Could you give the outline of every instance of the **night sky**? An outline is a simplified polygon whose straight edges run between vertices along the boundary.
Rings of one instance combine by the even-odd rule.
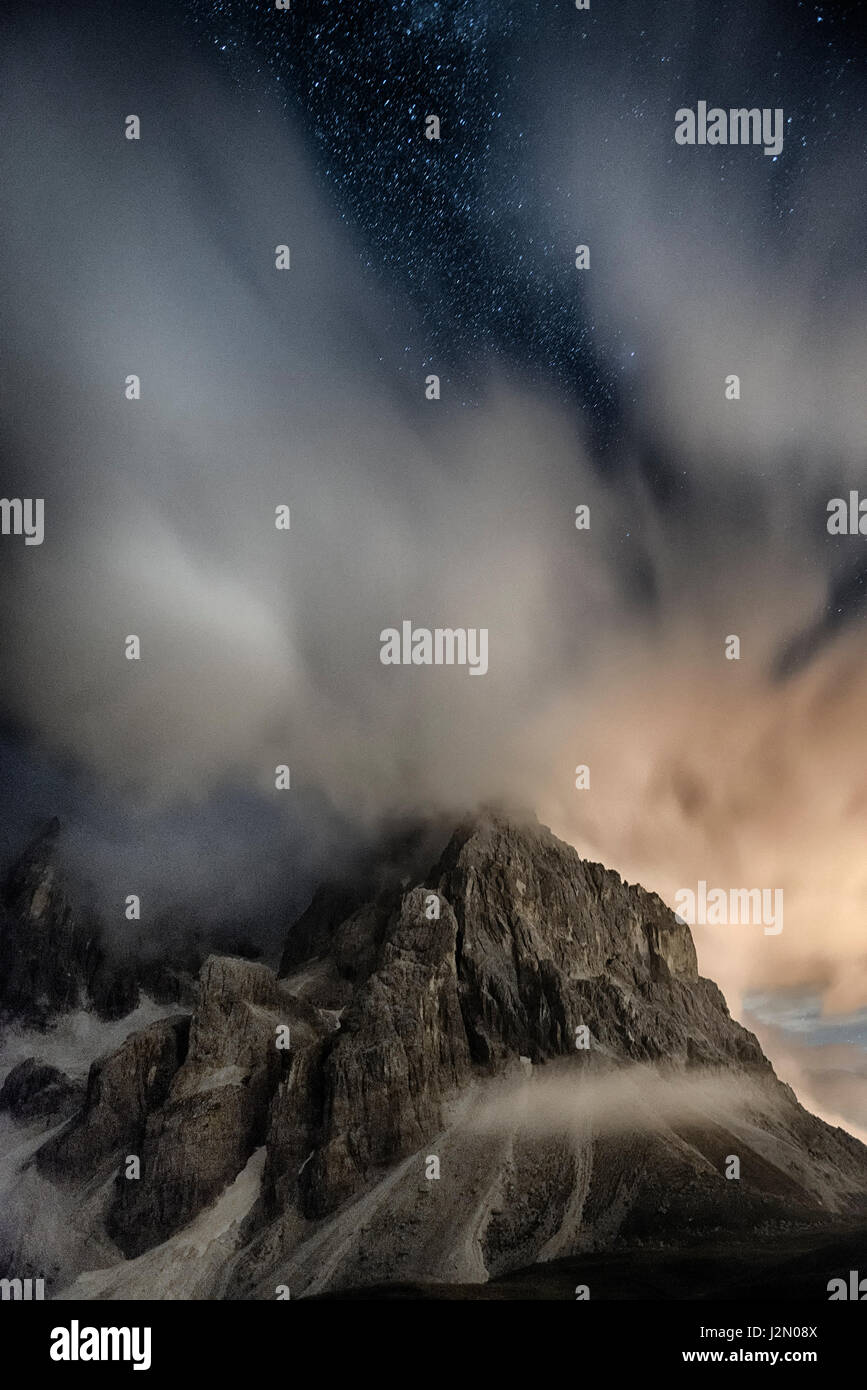
[[[663,114],[666,104],[691,103],[703,91],[715,101],[752,104],[761,92],[788,112],[784,152],[769,170],[744,165],[740,149],[721,153],[712,173],[722,187],[752,178],[760,209],[760,246],[744,247],[750,255],[780,256],[811,232],[804,176],[836,147],[840,127],[851,123],[864,141],[863,72],[859,70],[858,6],[730,4],[717,9],[704,5],[598,4],[581,13],[570,3],[404,3],[349,7],[342,3],[300,4],[280,13],[271,4],[219,2],[186,5],[197,33],[242,85],[269,78],[287,109],[302,122],[315,151],[318,171],[337,201],[340,216],[363,231],[366,263],[391,293],[410,296],[418,307],[423,334],[405,346],[407,372],[417,373],[445,357],[464,386],[493,357],[549,383],[577,406],[599,449],[620,439],[625,406],[634,402],[635,349],[625,340],[609,346],[575,276],[562,214],[572,216],[578,240],[585,206],[604,199],[604,187],[581,187],[550,172],[551,113],[564,98],[576,115],[565,139],[587,143],[584,114],[602,104],[610,131],[649,143],[674,176],[671,185],[685,203],[695,192],[696,166],[680,159]],[[736,199],[716,222],[722,238],[743,236]],[[442,141],[420,140],[425,114],[440,115]]]

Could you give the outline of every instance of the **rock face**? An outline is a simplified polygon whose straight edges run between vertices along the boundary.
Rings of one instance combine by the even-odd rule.
[[[139,993],[132,977],[107,970],[97,918],[74,907],[63,888],[57,869],[57,844],[61,824],[54,818],[14,865],[4,886],[2,930],[0,934],[0,1008],[5,1012],[39,1025],[55,1014],[92,1004],[103,1016],[120,1017],[134,1007]]]
[[[470,1077],[470,1054],[461,1013],[456,952],[459,925],[449,904],[441,904],[431,890],[419,887],[406,894],[382,924],[382,938],[375,956],[373,948],[379,936],[379,922],[373,913],[360,930],[355,917],[346,926],[361,958],[377,962],[341,1018],[341,1028],[321,1066],[322,1104],[320,1144],[309,1167],[303,1191],[306,1209],[312,1213],[326,1212],[351,1193],[366,1172],[416,1148],[442,1125],[442,1100]],[[431,898],[440,917],[429,921],[424,903]]]
[[[142,1178],[134,1182],[118,1178],[118,1196],[109,1221],[109,1232],[127,1255],[137,1255],[166,1237],[199,1213],[236,1177],[265,1136],[270,1101],[282,1074],[289,1051],[278,1048],[278,1029],[289,1027],[289,1044],[300,1050],[327,1030],[313,1009],[292,997],[267,967],[247,961],[211,957],[203,967],[198,1008],[193,1015],[187,1055],[162,1090],[157,1103],[150,1106],[141,1146]]]
[[[171,1254],[174,1272],[165,1285],[177,1296],[186,1237],[209,1251],[207,1270],[189,1274],[191,1297],[273,1298],[276,1284],[288,1284],[293,1297],[354,1285],[401,1280],[479,1282],[528,1264],[633,1241],[671,1242],[867,1213],[867,1149],[807,1113],[776,1078],[755,1037],[732,1020],[717,986],[699,977],[691,935],[658,898],[579,856],[543,828],[485,814],[457,828],[439,859],[414,882],[386,885],[365,903],[349,890],[321,892],[289,934],[279,976],[250,960],[211,956],[202,970],[192,1023],[167,1019],[137,1034],[92,1069],[82,1113],[36,1151],[36,1169],[63,1193],[111,1189],[88,1237],[103,1254],[101,1268],[66,1256],[66,1267],[85,1271],[75,1288],[150,1298]],[[222,1265],[209,1211],[232,1228]],[[108,1244],[132,1262],[115,1278],[103,1255]],[[141,1158],[141,1177],[128,1180],[121,1161],[132,1152]],[[738,1182],[725,1175],[732,1154],[741,1162]],[[26,1095],[31,1083],[22,1076],[9,1093]]]
[[[13,1068],[0,1088],[0,1112],[8,1112],[16,1121],[25,1122],[35,1119],[66,1119],[80,1109],[84,1096],[84,1088],[55,1067],[40,1062],[29,1057]]]
[[[335,931],[362,904],[358,894],[346,887],[326,884],[317,889],[309,906],[295,924],[287,939],[281,959],[279,972],[281,976],[287,975],[307,960],[327,954]]]
[[[763,1058],[755,1038],[732,1025],[721,994],[710,982],[699,981],[692,936],[656,896],[623,883],[617,874],[585,861],[541,827],[515,828],[491,818],[456,832],[434,873],[437,890],[453,910],[457,919],[461,1009],[473,1060],[490,1067],[517,1053],[537,1062],[575,1049],[575,1027],[587,1024],[596,1042],[637,1060],[679,1057],[714,1063],[733,1057],[761,1065]]]
[[[106,1176],[126,1154],[139,1154],[149,1113],[161,1104],[185,1055],[189,1020],[181,1017],[157,1022],[128,1038],[117,1051],[90,1068],[83,1110],[76,1118],[37,1152],[36,1163],[41,1173],[62,1184],[76,1184]]]

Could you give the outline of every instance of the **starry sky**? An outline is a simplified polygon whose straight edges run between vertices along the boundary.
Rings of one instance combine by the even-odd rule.
[[[415,381],[436,368],[466,406],[477,402],[492,364],[543,386],[574,407],[593,464],[605,478],[637,473],[663,508],[688,513],[693,499],[690,459],[678,457],[678,439],[661,440],[642,414],[643,340],[628,322],[608,320],[573,269],[572,248],[605,223],[607,191],[618,179],[621,151],[657,167],[660,191],[650,235],[676,239],[687,209],[699,197],[713,210],[702,229],[709,262],[732,251],[762,272],[790,264],[794,276],[805,245],[815,238],[818,254],[810,263],[810,295],[831,306],[866,251],[864,233],[847,213],[847,188],[836,175],[817,195],[816,177],[845,158],[855,166],[864,155],[863,23],[859,5],[733,3],[719,10],[697,3],[651,8],[640,0],[578,12],[568,0],[371,5],[358,15],[339,3],[295,6],[286,14],[263,2],[195,0],[186,7],[195,33],[237,82],[254,90],[264,79],[305,133],[335,211],[361,235],[360,259],[398,315],[407,300],[418,310],[413,326],[404,325],[398,371]],[[699,100],[759,103],[783,108],[786,136],[783,152],[766,160],[744,160],[742,150],[721,150],[708,168],[696,168],[671,141],[671,109]],[[863,554],[834,565],[823,610],[777,652],[773,670],[782,676],[801,666],[829,635],[863,612],[867,563]],[[630,551],[623,570],[636,602],[654,606],[653,567],[642,548],[643,523],[639,517],[618,539]],[[419,138],[426,113],[437,112],[445,131],[440,143]],[[588,150],[577,171],[564,152]]]
[[[14,5],[0,59],[6,200],[0,215],[8,348],[0,373],[5,494],[46,498],[46,543],[26,550],[2,538],[0,844],[8,857],[49,814],[65,820],[71,865],[109,905],[132,878],[163,912],[179,901],[256,926],[271,948],[319,878],[395,822],[500,798],[530,806],[567,841],[666,897],[695,880],[785,886],[786,930],[777,938],[695,932],[702,968],[766,1035],[775,1063],[820,1104],[824,1086],[804,1047],[833,1061],[833,1106],[867,1129],[864,1055],[867,786],[864,780],[867,542],[826,532],[826,501],[865,483],[865,224],[857,187],[865,156],[863,25],[858,4],[594,0],[585,12],[565,0],[294,2],[285,13],[260,0],[83,0],[71,12]],[[403,619],[490,628],[491,670],[480,682],[433,670],[411,685],[378,663],[378,631]],[[784,110],[783,151],[675,144],[675,110],[700,102]],[[119,654],[122,634],[141,630],[145,657],[134,683]],[[274,803],[273,767],[293,763],[292,799]],[[144,395],[131,412],[116,378],[137,369]],[[292,502],[291,536],[274,535],[274,503]],[[576,798],[572,768],[592,765],[592,796]],[[275,274],[274,246],[292,243],[291,272]],[[142,141],[123,140],[123,117],[141,114]],[[738,372],[743,399],[726,403],[721,383]],[[742,661],[723,660],[728,633],[741,634]],[[577,503],[591,505],[592,530],[575,532]],[[440,376],[441,400],[424,399],[427,374]],[[440,117],[441,140],[424,139],[426,115]],[[576,245],[590,246],[590,269],[575,269]]]
[[[447,359],[446,381],[459,383],[462,400],[471,400],[480,367],[498,358],[551,382],[584,410],[601,447],[609,441],[618,418],[618,369],[605,361],[585,311],[565,243],[552,226],[527,231],[523,212],[546,198],[534,171],[532,103],[522,74],[534,65],[527,41],[539,24],[539,6],[421,5],[372,6],[353,16],[343,6],[327,4],[282,15],[266,5],[191,5],[194,26],[241,82],[267,76],[307,129],[321,176],[337,200],[340,217],[361,229],[365,240],[364,265],[393,294],[410,297],[419,309],[419,329],[404,345],[400,370],[416,375]],[[446,130],[441,142],[418,139],[427,113],[437,113]],[[589,19],[581,27],[588,39]]]
[[[654,146],[670,171],[678,160],[659,110],[669,93],[692,103],[694,93],[733,93],[742,88],[770,93],[788,114],[784,150],[770,171],[756,170],[763,255],[778,255],[790,239],[805,236],[804,175],[836,140],[838,123],[863,117],[857,5],[650,6],[640,0],[578,12],[568,0],[374,4],[354,10],[341,3],[296,4],[287,15],[261,0],[194,0],[187,7],[197,33],[241,83],[268,78],[307,130],[321,174],[339,204],[339,215],[363,231],[365,265],[400,296],[409,295],[420,308],[420,333],[404,346],[406,371],[418,374],[443,358],[468,393],[481,365],[497,358],[551,384],[582,411],[597,449],[609,453],[622,428],[637,366],[628,333],[612,346],[601,333],[574,272],[565,220],[571,218],[579,240],[585,203],[604,198],[604,188],[584,188],[558,176],[549,157],[551,108],[565,99],[575,116],[565,140],[586,141],[593,126],[585,116],[602,103],[611,133],[644,140],[637,128],[656,125]],[[721,200],[717,228],[723,239],[741,235],[738,202]],[[720,188],[743,179],[739,150],[714,165]],[[682,159],[669,187],[688,201],[695,171]],[[440,143],[419,139],[424,116],[438,113],[445,133]]]

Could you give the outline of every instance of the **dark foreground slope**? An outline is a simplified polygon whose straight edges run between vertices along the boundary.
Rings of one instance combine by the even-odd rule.
[[[278,977],[264,965],[219,956],[205,962],[193,1016],[158,1019],[92,1068],[82,1109],[44,1136],[28,1131],[0,1220],[0,1264],[46,1276],[70,1297],[272,1297],[282,1287],[294,1297],[401,1284],[405,1292],[436,1283],[453,1291],[514,1278],[554,1292],[581,1267],[597,1271],[601,1296],[683,1297],[677,1260],[719,1260],[702,1288],[738,1283],[740,1249],[773,1249],[802,1234],[812,1251],[826,1250],[867,1216],[867,1150],[849,1135],[809,1115],[774,1075],[754,1036],[732,1020],[717,986],[699,977],[691,935],[657,897],[588,862],[537,824],[517,825],[489,814],[460,826],[423,882],[404,882],[359,905],[347,892],[322,891],[289,934]],[[628,1253],[647,1273],[624,1285]],[[825,1279],[819,1254],[815,1297],[824,1297]],[[141,1176],[126,1176],[132,1154]]]
[[[322,1300],[369,1300],[576,1301],[579,1289],[596,1302],[634,1300],[731,1301],[778,1304],[780,1300],[821,1301],[828,1298],[828,1281],[841,1278],[851,1290],[850,1270],[864,1270],[867,1252],[867,1225],[840,1224],[794,1231],[766,1230],[743,1237],[700,1241],[682,1246],[619,1245],[613,1249],[539,1263],[475,1285],[416,1283],[358,1286],[321,1295]]]

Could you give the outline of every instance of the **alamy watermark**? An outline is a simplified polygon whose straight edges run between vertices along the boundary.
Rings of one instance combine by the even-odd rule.
[[[57,1326],[51,1332],[50,1358],[54,1361],[121,1361],[132,1362],[133,1371],[148,1370],[151,1365],[151,1348],[152,1332],[150,1327],[111,1327],[81,1326],[77,1319],[73,1319],[69,1327]]]
[[[23,1279],[19,1278],[0,1278],[0,1301],[43,1301],[45,1296],[45,1278],[28,1278]]]
[[[706,881],[700,880],[696,890],[680,888],[675,895],[675,914],[679,923],[687,925],[729,925],[748,924],[763,925],[765,935],[776,935],[783,931],[783,889],[708,888]]]
[[[765,155],[777,157],[782,152],[784,136],[784,113],[782,108],[732,108],[728,110],[714,107],[709,109],[706,101],[698,101],[696,112],[689,108],[679,108],[675,115],[675,141],[681,145],[763,145]]]
[[[827,506],[828,515],[827,526],[828,533],[834,535],[867,535],[867,497],[861,498],[857,490],[850,490],[848,498],[833,498],[828,501]]]
[[[831,1279],[826,1286],[830,1301],[867,1301],[867,1278],[861,1278],[857,1270],[850,1270],[848,1281],[840,1277]]]
[[[380,661],[385,665],[456,665],[469,666],[469,675],[484,675],[488,669],[488,628],[438,628],[434,629],[414,628],[411,621],[403,620],[400,630],[388,627],[380,632]]]
[[[0,502],[0,533],[5,536],[12,535],[24,535],[26,545],[41,545],[44,538],[44,499],[15,498],[11,499],[3,498]]]

